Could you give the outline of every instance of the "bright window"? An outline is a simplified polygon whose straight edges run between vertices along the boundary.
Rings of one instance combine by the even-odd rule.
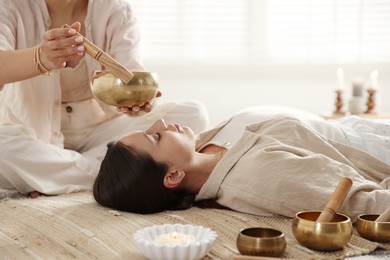
[[[128,0],[133,3],[142,35],[144,59],[149,63],[170,64],[194,64],[203,65],[210,64],[241,65],[277,64],[326,64],[347,63],[356,64],[379,63],[390,63],[390,0],[384,0],[272,0],[132,0]]]

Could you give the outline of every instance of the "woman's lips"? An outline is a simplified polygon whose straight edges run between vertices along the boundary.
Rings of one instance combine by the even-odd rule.
[[[182,132],[182,130],[179,124],[175,123],[174,125],[175,127],[178,131],[178,132]]]

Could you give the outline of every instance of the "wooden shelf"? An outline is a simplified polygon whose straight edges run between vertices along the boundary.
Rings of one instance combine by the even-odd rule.
[[[359,114],[355,115],[358,116],[369,119],[390,119],[390,113],[364,113],[363,114]],[[349,113],[341,114],[337,114],[330,112],[327,112],[320,114],[321,117],[328,120],[329,119],[335,119],[340,118],[352,115]]]

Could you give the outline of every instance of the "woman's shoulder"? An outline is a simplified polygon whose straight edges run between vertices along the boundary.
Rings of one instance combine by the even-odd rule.
[[[44,0],[32,1],[34,0],[0,0],[0,13],[8,12],[9,14],[16,15],[20,15],[24,13],[34,11],[34,9],[38,8],[42,8],[43,4],[45,4]]]
[[[30,46],[31,44],[35,44],[35,35],[41,32],[49,19],[50,18],[47,11],[45,0],[0,0],[0,43],[1,49],[14,49],[17,43],[20,46]],[[26,45],[23,41],[27,42]]]

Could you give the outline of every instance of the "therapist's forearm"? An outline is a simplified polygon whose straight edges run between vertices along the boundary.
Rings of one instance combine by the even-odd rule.
[[[29,48],[21,50],[9,51],[0,51],[0,86],[5,84],[19,81],[34,77],[40,75],[38,68],[34,65],[34,55],[35,47]]]

